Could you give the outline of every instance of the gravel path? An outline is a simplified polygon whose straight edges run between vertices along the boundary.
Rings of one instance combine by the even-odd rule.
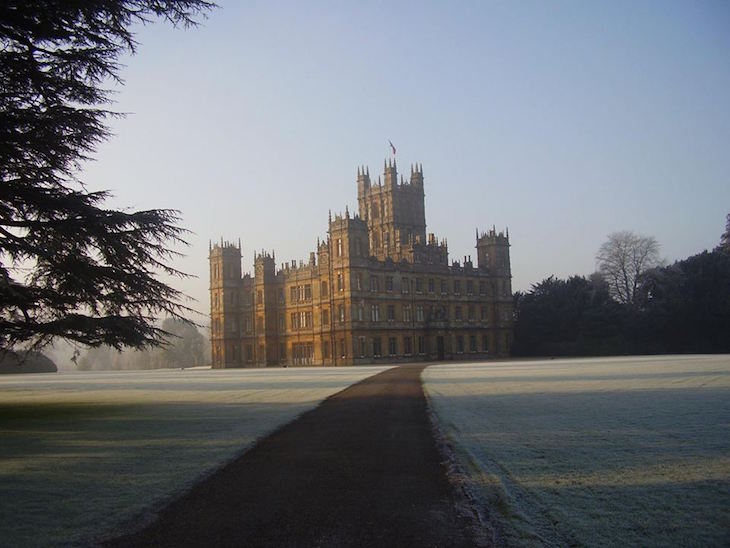
[[[458,511],[463,507],[448,480],[432,432],[420,378],[424,365],[403,365],[370,377],[325,400],[320,406],[262,440],[242,456],[200,483],[178,500],[161,511],[156,520],[140,532],[108,542],[110,546],[474,546],[474,522],[468,513]],[[174,467],[174,454],[169,464]]]

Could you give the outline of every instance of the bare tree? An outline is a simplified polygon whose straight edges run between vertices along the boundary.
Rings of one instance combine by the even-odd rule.
[[[642,274],[646,271],[661,264],[659,256],[659,245],[655,238],[638,235],[630,231],[619,231],[609,235],[607,241],[602,244],[596,256],[598,270],[607,282],[612,297],[617,301],[624,304],[634,304],[636,291]]]
[[[723,253],[730,254],[730,212],[726,218],[726,227],[724,232],[721,236],[720,244],[715,250]]]

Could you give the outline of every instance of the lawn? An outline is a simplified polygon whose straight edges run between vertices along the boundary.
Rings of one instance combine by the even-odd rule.
[[[141,520],[200,477],[240,454],[256,440],[288,422],[336,392],[387,367],[228,370],[173,370],[45,374],[41,375],[0,375],[0,546],[40,546],[85,543],[97,536]]]
[[[726,546],[730,544],[730,356],[667,356],[657,357],[494,362],[430,366],[424,373],[424,385],[443,433],[453,442],[457,458],[465,469],[474,493],[501,529],[508,545],[673,546]]]

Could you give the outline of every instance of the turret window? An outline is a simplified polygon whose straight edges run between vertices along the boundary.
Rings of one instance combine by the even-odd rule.
[[[338,238],[336,242],[337,250],[337,257],[341,257],[343,255],[342,240],[341,238]]]

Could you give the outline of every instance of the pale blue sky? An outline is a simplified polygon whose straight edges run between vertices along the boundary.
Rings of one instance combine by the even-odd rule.
[[[159,23],[139,29],[140,52],[128,60],[116,108],[132,114],[114,124],[115,137],[102,146],[83,178],[94,188],[112,188],[115,205],[139,208],[168,207],[182,210],[184,226],[193,231],[186,257],[176,266],[200,278],[176,284],[198,300],[197,309],[208,311],[207,240],[242,238],[245,270],[250,270],[254,249],[276,250],[277,262],[307,258],[318,237],[325,237],[328,211],[356,210],[356,166],[365,163],[376,176],[393,140],[400,170],[407,176],[412,161],[424,164],[427,231],[448,239],[452,260],[473,253],[475,227],[510,227],[514,288],[522,290],[550,275],[591,274],[596,250],[611,231],[630,230],[656,237],[670,262],[717,245],[730,207],[730,5],[727,1],[497,2],[224,2],[198,30],[180,31]]]

